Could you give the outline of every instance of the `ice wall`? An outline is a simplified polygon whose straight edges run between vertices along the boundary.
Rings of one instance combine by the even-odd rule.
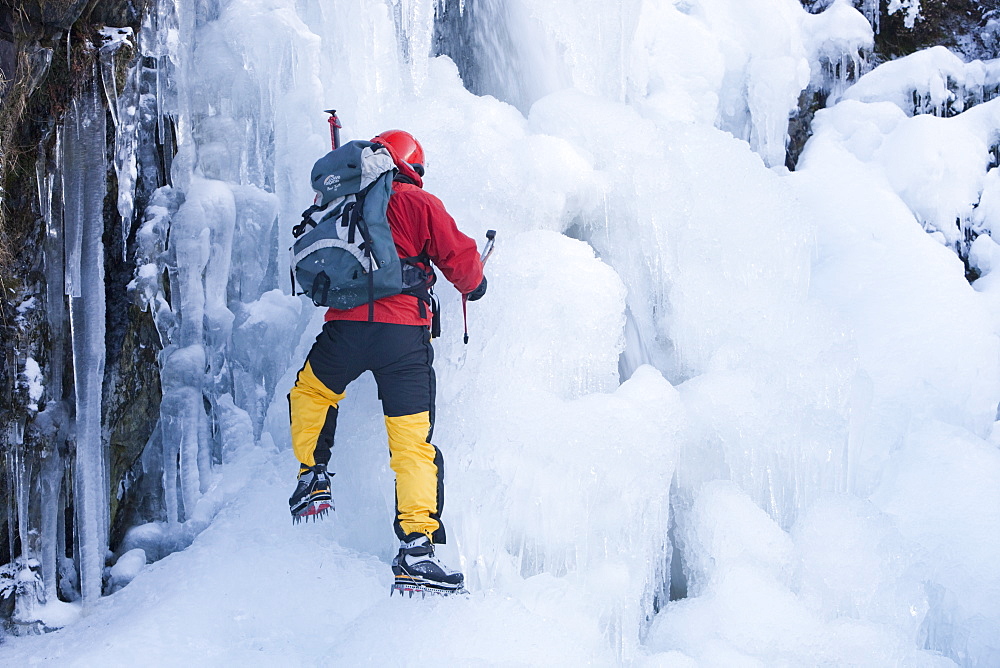
[[[656,636],[656,651],[698,651],[647,626],[652,611],[665,606],[671,522],[693,593],[725,606],[737,592],[714,584],[714,572],[698,560],[716,549],[705,535],[720,511],[703,511],[702,484],[716,477],[730,478],[739,490],[721,506],[762,508],[775,540],[794,527],[803,532],[822,523],[807,511],[828,495],[870,493],[912,407],[983,429],[981,406],[968,413],[949,397],[948,380],[916,374],[944,386],[915,399],[889,380],[904,369],[885,356],[888,342],[866,347],[830,296],[815,292],[818,228],[801,204],[798,187],[767,167],[783,164],[787,119],[809,83],[856,79],[872,35],[855,10],[837,2],[827,15],[809,16],[795,2],[707,3],[629,3],[598,9],[566,3],[510,5],[508,19],[525,22],[558,58],[535,62],[518,40],[496,46],[493,57],[526,59],[543,72],[528,91],[496,78],[494,94],[529,112],[467,94],[449,60],[428,60],[431,9],[427,3],[304,5],[296,8],[308,32],[296,32],[295,79],[311,82],[314,108],[336,106],[347,121],[346,137],[364,137],[401,124],[421,138],[430,158],[427,184],[475,237],[488,228],[500,229],[502,242],[491,266],[491,302],[471,308],[473,341],[467,349],[448,336],[437,343],[440,386],[437,438],[450,460],[449,526],[472,587],[512,591],[534,602],[558,594],[605,634],[620,660],[635,657],[647,632]],[[382,453],[383,436],[367,417],[379,411],[371,384],[362,381],[345,401],[335,462],[343,544],[389,558],[391,547],[379,527],[392,507],[391,484]],[[302,163],[325,143],[321,120],[289,106],[268,120],[302,119],[314,143],[298,155],[296,144],[263,144],[285,210]],[[865,608],[858,625],[866,630],[895,619],[883,658],[922,656],[906,639],[914,625],[895,616],[909,605],[921,610],[920,587],[907,580],[888,611]],[[817,541],[803,538],[799,547],[759,559],[782,566],[800,561],[806,575],[757,589],[793,597],[816,591]],[[253,3],[233,3],[199,28],[201,34],[252,36],[276,18]],[[854,601],[858,590],[847,583],[804,604],[821,636],[837,639],[838,600]],[[867,549],[876,541],[862,511],[833,506]],[[245,73],[274,67],[274,48],[256,57],[240,50]],[[457,296],[443,287],[446,332],[460,328]],[[285,425],[279,401],[263,430],[280,443]],[[959,337],[987,356],[991,345],[974,326]],[[201,48],[222,63],[232,56],[207,37]],[[947,340],[954,329],[929,330],[933,341]],[[337,17],[347,17],[367,30],[350,32]],[[881,407],[891,407],[891,420],[872,420]],[[799,614],[791,605],[776,612],[780,620]],[[325,95],[347,95],[345,105],[322,100]],[[995,392],[983,376],[982,403]],[[896,592],[888,574],[877,586]],[[201,162],[207,152],[194,133]]]
[[[997,610],[990,604],[979,602],[961,573],[975,573],[997,550],[990,540],[975,549],[964,548],[953,527],[992,512],[992,489],[970,469],[992,470],[996,451],[994,441],[997,315],[991,221],[998,123],[990,63],[965,63],[943,48],[934,48],[878,67],[845,92],[843,102],[816,115],[815,134],[802,156],[797,177],[820,180],[806,191],[819,213],[821,271],[814,272],[816,291],[829,295],[858,335],[860,359],[872,383],[866,431],[862,488],[914,549],[913,577],[925,586],[927,613],[919,633],[925,644],[964,665],[990,665],[998,655],[982,624],[996,624]],[[939,514],[916,502],[926,494],[951,498],[956,504]],[[882,323],[885,318],[914,338],[906,347]],[[957,475],[982,502],[967,499],[953,487]],[[945,342],[962,341],[959,348],[973,352],[955,357]],[[938,470],[937,484],[928,486],[928,472]],[[838,277],[847,273],[855,277],[848,288]],[[903,284],[913,291],[904,300],[898,293]],[[945,458],[932,444],[948,444]],[[861,239],[876,239],[877,246],[866,246]],[[974,281],[970,292],[964,277]]]
[[[772,19],[749,18],[721,3],[687,3],[682,7],[641,4],[634,35],[625,29],[622,40],[633,39],[630,60],[622,72],[616,64],[586,85],[596,96],[576,91],[556,92],[537,102],[529,113],[530,131],[567,140],[597,172],[587,177],[595,183],[572,195],[562,223],[568,233],[589,242],[623,279],[628,290],[626,347],[620,368],[626,377],[643,363],[653,363],[675,382],[712,370],[740,367],[749,356],[767,359],[790,344],[810,360],[842,346],[814,329],[823,320],[804,305],[791,314],[789,305],[802,301],[808,284],[810,229],[779,180],[760,171],[757,159],[739,142],[729,142],[711,126],[730,128],[737,113],[719,115],[719,109],[741,109],[744,126],[753,124],[749,88],[733,83],[745,78],[764,94],[766,77],[782,71],[783,63],[818,61],[833,54],[855,53],[870,43],[871,33],[858,12],[839,5],[827,15],[810,16],[793,4],[775,4]],[[784,377],[783,360],[770,363],[753,362],[752,378],[741,377],[747,396],[776,387],[789,388],[789,396],[766,399],[757,410],[761,416],[756,433],[729,434],[729,457],[761,503],[789,523],[807,492],[796,478],[804,475],[826,490],[846,485],[841,438],[850,431],[848,415],[851,371],[830,370],[849,379],[829,385],[823,379],[807,392]],[[817,442],[829,444],[803,453],[789,438],[787,445],[766,452],[745,444],[765,438],[786,442],[787,430],[771,430],[776,420],[764,404],[797,406],[788,413],[807,415],[813,410],[800,402],[821,398],[821,412],[839,416],[834,437],[827,418],[804,418],[825,425],[820,429],[803,426]],[[786,111],[760,111],[755,117],[782,120],[740,133],[765,154],[765,161],[783,161]],[[778,39],[772,55],[754,56],[765,74],[758,80],[745,68],[757,32],[778,29],[793,35],[782,54]],[[613,102],[614,91],[599,84],[617,76],[627,83],[627,101]],[[787,90],[791,107],[808,77]],[[768,135],[772,126],[774,140],[753,141],[749,134]],[[785,458],[795,465],[776,467],[770,457]],[[835,470],[825,463],[831,450],[837,452]],[[718,393],[737,379],[719,380]],[[800,29],[810,28],[808,50]],[[717,201],[720,190],[731,194],[727,202]],[[709,414],[719,414],[719,407],[704,406]],[[690,52],[704,54],[692,61]]]
[[[199,526],[207,519],[199,504],[215,478],[214,466],[233,454],[224,445],[222,425],[249,422],[253,430],[241,437],[249,447],[260,434],[264,412],[275,393],[277,380],[290,360],[291,346],[282,343],[297,336],[301,303],[277,289],[287,267],[278,264],[278,247],[290,233],[276,223],[296,216],[300,202],[308,200],[308,182],[292,179],[292,156],[322,154],[322,116],[307,117],[304,110],[324,107],[314,95],[320,55],[317,41],[294,12],[266,3],[240,3],[194,8],[184,3],[160,2],[142,35],[141,49],[161,63],[154,105],[163,126],[174,130],[177,150],[171,166],[171,184],[155,192],[139,235],[139,270],[133,289],[138,299],[154,310],[164,349],[161,355],[161,377],[164,391],[158,437],[167,525]],[[282,47],[276,50],[257,39],[265,27]]]
[[[592,22],[553,25],[580,7],[526,8],[526,16],[565,53],[583,54],[595,38],[616,56],[605,66],[590,55],[548,63],[577,90],[548,92],[525,116],[493,99],[469,96],[448,60],[431,60],[424,78],[405,84],[413,63],[388,59],[375,66],[404,73],[398,90],[383,92],[355,136],[402,124],[420,137],[431,159],[427,182],[474,237],[493,227],[504,235],[492,265],[489,307],[471,309],[473,341],[467,349],[448,335],[437,343],[440,401],[437,438],[450,461],[449,523],[473,587],[519,592],[533,601],[558,594],[601,628],[621,659],[635,656],[653,610],[666,603],[670,485],[679,461],[687,496],[706,478],[732,475],[786,527],[813,497],[848,489],[856,362],[851,347],[819,306],[807,302],[812,230],[787,187],[748,146],[715,128],[741,126],[740,134],[770,157],[783,163],[786,118],[811,75],[805,44],[796,30],[805,13],[793,3],[773,5],[791,46],[761,54],[758,106],[730,91],[755,82],[746,51],[775,26],[756,17],[743,33],[722,4],[678,7],[636,3],[591,13]],[[387,555],[384,531],[376,530],[393,507],[378,432],[366,417],[379,411],[371,386],[361,382],[342,406],[342,440],[334,456],[345,543]],[[461,328],[457,299],[443,287],[447,331]],[[694,61],[659,34],[688,36],[686,44],[705,53]],[[776,107],[766,92],[771,75],[782,82]],[[697,377],[679,390],[667,383]]]
[[[460,66],[474,78],[474,92],[491,94],[525,111],[542,96],[569,86],[588,94],[633,105],[650,115],[693,122],[708,121],[746,141],[772,166],[784,164],[788,118],[797,110],[800,93],[812,82],[814,87],[834,96],[865,71],[865,55],[872,45],[872,30],[865,18],[849,1],[839,0],[819,15],[808,14],[796,0],[767,0],[734,5],[724,2],[657,3],[639,1],[588,6],[575,2],[526,3],[474,2],[471,17],[460,25],[473,34],[461,36],[468,45],[458,58]],[[524,73],[514,82],[511,72]],[[455,20],[444,25],[453,29]]]
[[[817,133],[794,176],[782,168],[787,117],[808,85],[843,85],[856,76],[871,35],[846,2],[811,16],[792,0],[693,0],[669,3],[512,3],[505,14],[489,3],[480,16],[526,25],[545,47],[530,48],[514,37],[490,51],[497,72],[508,57],[539,73],[524,89],[508,79],[485,77],[497,97],[471,95],[448,58],[429,58],[435,5],[429,2],[233,0],[227,3],[162,2],[139,38],[141,51],[158,65],[156,93],[139,106],[156,110],[161,141],[176,144],[169,185],[154,193],[137,236],[136,300],[153,310],[162,341],[163,407],[147,461],[162,482],[163,521],[134,529],[125,547],[153,556],[180,546],[211,519],[225,475],[249,444],[278,445],[293,478],[284,395],[319,325],[318,311],[283,292],[289,223],[311,199],[306,171],[328,142],[322,109],[337,107],[351,139],[402,126],[419,137],[429,157],[426,183],[473,237],[498,229],[487,300],[469,306],[472,341],[462,346],[460,296],[441,282],[445,336],[437,342],[438,412],[435,439],[447,457],[449,561],[460,563],[487,610],[493,596],[512,597],[533,619],[558,619],[604,640],[593,661],[800,664],[947,665],[941,655],[992,662],[987,630],[997,615],[992,599],[975,591],[975,581],[988,582],[997,543],[975,531],[993,521],[989,481],[997,456],[989,439],[998,400],[996,314],[987,284],[973,292],[958,261],[914,223],[911,198],[941,190],[920,180],[900,147],[924,146],[934,131],[892,134],[913,119],[891,105],[848,100],[817,119]],[[334,457],[338,544],[387,563],[395,550],[389,525],[394,499],[374,385],[365,378],[343,400]],[[978,105],[939,145],[978,158],[995,124],[991,105]],[[375,648],[386,630],[381,621],[353,626],[359,646]],[[933,215],[947,216],[957,205],[943,195],[921,199]],[[963,197],[983,166],[976,162],[953,181]],[[949,447],[970,457],[975,466],[947,461]],[[986,246],[978,254],[984,271],[998,255]],[[943,510],[916,503],[926,492]],[[484,611],[490,633],[502,621]]]
[[[550,65],[570,76],[576,90],[555,91],[533,102],[525,135],[517,118],[478,102],[466,132],[491,152],[473,148],[472,165],[489,159],[489,175],[465,174],[460,185],[434,184],[460,210],[494,223],[513,207],[495,173],[514,183],[517,202],[532,198],[539,182],[558,194],[532,216],[535,224],[586,241],[626,286],[624,342],[619,368],[623,378],[650,363],[678,386],[681,430],[670,439],[676,454],[675,533],[693,601],[669,605],[662,624],[650,629],[648,647],[722,665],[753,657],[764,662],[805,663],[829,651],[830,662],[936,664],[932,650],[989,664],[991,655],[966,607],[947,596],[927,596],[925,586],[963,592],[965,584],[951,579],[959,562],[977,567],[995,545],[964,559],[925,560],[908,556],[942,540],[944,524],[924,523],[898,505],[867,501],[901,460],[896,450],[937,420],[969,432],[972,443],[989,435],[997,399],[996,338],[988,307],[964,280],[962,266],[914,223],[910,207],[919,202],[943,220],[978,190],[994,124],[989,104],[943,132],[919,128],[893,139],[894,157],[886,140],[900,111],[872,108],[856,126],[857,108],[822,116],[802,174],[789,178],[764,168],[776,164],[788,111],[806,83],[824,85],[833,103],[864,70],[863,51],[871,46],[872,30],[848,3],[831,3],[828,13],[806,18],[790,5],[745,17],[764,5],[687,2],[664,6],[623,6],[596,19],[599,28],[553,28],[554,39],[592,40],[591,30],[613,31],[611,24],[625,25],[624,36],[601,36],[611,45],[635,40],[629,67],[613,57],[600,72],[588,71],[585,58]],[[899,559],[907,564],[904,574],[879,572],[866,584],[848,577],[827,589],[818,584],[822,553],[840,537],[854,540],[859,560]],[[880,153],[892,168],[867,171],[822,148],[828,140],[860,157]],[[450,76],[442,65],[436,103],[417,108],[447,124],[459,116],[443,109],[461,101],[441,91]],[[575,186],[536,173],[539,157],[566,156],[556,175],[574,174]],[[749,508],[762,509],[759,532],[718,526],[730,514],[749,518]],[[530,551],[532,568],[560,554],[555,542]],[[844,636],[846,618],[853,634],[883,633],[877,646]],[[737,493],[702,485],[716,476],[734,481]],[[514,507],[507,520],[531,527],[537,520]],[[415,126],[433,142],[436,125],[416,119]],[[512,336],[499,350],[532,350]],[[534,147],[554,137],[566,142],[543,153]],[[531,385],[514,368],[507,385]],[[953,171],[928,170],[933,154]],[[995,251],[983,249],[983,266],[995,266]],[[802,80],[790,75],[802,61],[810,66]],[[476,404],[463,391],[455,399],[474,411]],[[953,614],[963,618],[962,630],[946,627]],[[879,603],[864,601],[866,588],[879,592]],[[761,45],[763,33],[790,36]],[[734,609],[733,625],[713,623]],[[625,97],[617,93],[618,76],[627,81]],[[549,434],[536,416],[538,441]],[[498,255],[498,281],[509,279]],[[822,128],[835,127],[842,133],[836,140]],[[528,152],[534,159],[501,159]],[[532,17],[547,28],[542,10]],[[502,230],[524,229],[508,220]],[[453,156],[444,168],[466,162]],[[845,494],[858,502],[831,501]],[[977,608],[992,619],[988,604]]]

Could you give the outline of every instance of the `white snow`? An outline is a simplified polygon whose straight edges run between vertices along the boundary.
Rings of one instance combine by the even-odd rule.
[[[944,116],[963,111],[967,105],[981,103],[987,95],[993,97],[1000,82],[1000,61],[974,61],[967,63],[943,46],[935,46],[886,63],[864,75],[843,97],[868,102],[891,101],[909,114],[928,113]]]
[[[111,46],[115,47],[120,45],[125,42],[129,42],[133,39],[134,33],[133,29],[129,27],[117,27],[105,26],[97,31],[101,36],[104,46]]]
[[[893,14],[899,11],[905,10],[904,21],[904,25],[909,28],[913,28],[918,18],[921,18],[920,11],[920,4],[921,0],[890,0],[887,8],[888,14]]]
[[[1000,536],[1000,430],[996,421],[1000,390],[1000,247],[987,236],[1000,225],[1000,183],[989,153],[1000,137],[1000,108],[983,93],[994,82],[993,63],[965,64],[937,49],[876,68],[838,95],[860,72],[873,35],[848,1],[812,17],[794,0],[559,1],[511,4],[509,20],[530,28],[533,45],[497,45],[496,59],[515,58],[537,71],[519,92],[497,77],[495,97],[466,92],[452,60],[431,57],[433,4],[428,0],[324,3],[317,0],[231,0],[196,18],[188,4],[160,2],[161,31],[143,30],[139,48],[169,54],[172,82],[160,102],[177,116],[179,148],[172,187],[158,190],[138,236],[141,266],[132,289],[153,311],[163,342],[160,440],[167,518],[130,529],[109,576],[121,590],[88,601],[85,615],[62,631],[0,645],[0,663],[203,663],[389,665],[406,660],[452,665],[887,666],[986,666],[1000,664]],[[447,461],[446,545],[440,555],[466,573],[471,596],[441,600],[389,600],[393,483],[374,381],[363,376],[341,404],[333,462],[336,512],[325,522],[292,527],[284,504],[295,480],[285,396],[322,322],[322,313],[286,292],[288,230],[312,199],[307,170],[328,144],[323,109],[336,105],[348,140],[401,126],[417,135],[429,157],[426,183],[473,238],[498,230],[486,298],[469,305],[470,344],[461,344],[461,300],[442,280],[444,336],[435,342],[438,387],[435,438]],[[783,166],[788,119],[807,85],[833,93],[794,172]],[[70,233],[71,291],[84,276]],[[920,2],[894,2],[889,8],[916,20]],[[970,287],[958,250],[982,276]],[[165,270],[171,279],[169,299],[157,282]]]
[[[29,400],[28,407],[32,410],[38,410],[38,403],[42,398],[44,391],[44,377],[37,361],[30,357],[25,360],[24,370],[22,373],[26,382]]]
[[[109,586],[112,591],[117,591],[133,580],[145,568],[147,561],[145,551],[140,548],[136,548],[126,552],[119,557],[115,563],[109,570]]]

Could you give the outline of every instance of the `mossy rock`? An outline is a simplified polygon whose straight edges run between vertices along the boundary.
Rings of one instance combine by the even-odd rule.
[[[110,433],[111,511],[112,526],[118,526],[117,517],[122,507],[136,502],[128,492],[118,499],[118,487],[140,457],[159,419],[161,388],[157,358],[161,348],[158,334],[150,312],[131,306],[128,315],[128,329],[123,335],[116,360],[110,360],[105,399],[106,425]]]

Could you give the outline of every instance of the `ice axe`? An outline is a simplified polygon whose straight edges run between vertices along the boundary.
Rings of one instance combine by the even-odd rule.
[[[487,241],[481,254],[481,264],[485,267],[486,263],[493,251],[495,242],[496,230],[487,230],[486,235]],[[467,307],[468,295],[463,295],[462,301],[464,328],[464,344],[468,344],[469,339],[467,317]]]
[[[331,144],[333,151],[340,147],[340,130],[342,126],[336,114],[336,110],[332,109],[329,109],[324,112],[330,114],[328,121],[330,126]]]

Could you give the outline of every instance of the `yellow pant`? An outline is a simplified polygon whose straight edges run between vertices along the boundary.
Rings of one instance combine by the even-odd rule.
[[[391,459],[390,465],[396,475],[396,495],[397,515],[394,527],[401,540],[414,533],[427,535],[436,543],[445,543],[445,533],[440,518],[443,501],[443,460],[440,452],[430,441],[433,424],[433,401],[434,383],[429,342],[422,331],[427,328],[415,328],[421,336],[414,338],[406,325],[332,322],[325,326],[289,394],[292,446],[297,459],[304,465],[328,464],[335,434],[339,403],[345,396],[346,385],[369,368],[374,373],[383,405]],[[388,327],[384,343],[377,334]],[[406,412],[415,408],[428,408],[420,411]]]

